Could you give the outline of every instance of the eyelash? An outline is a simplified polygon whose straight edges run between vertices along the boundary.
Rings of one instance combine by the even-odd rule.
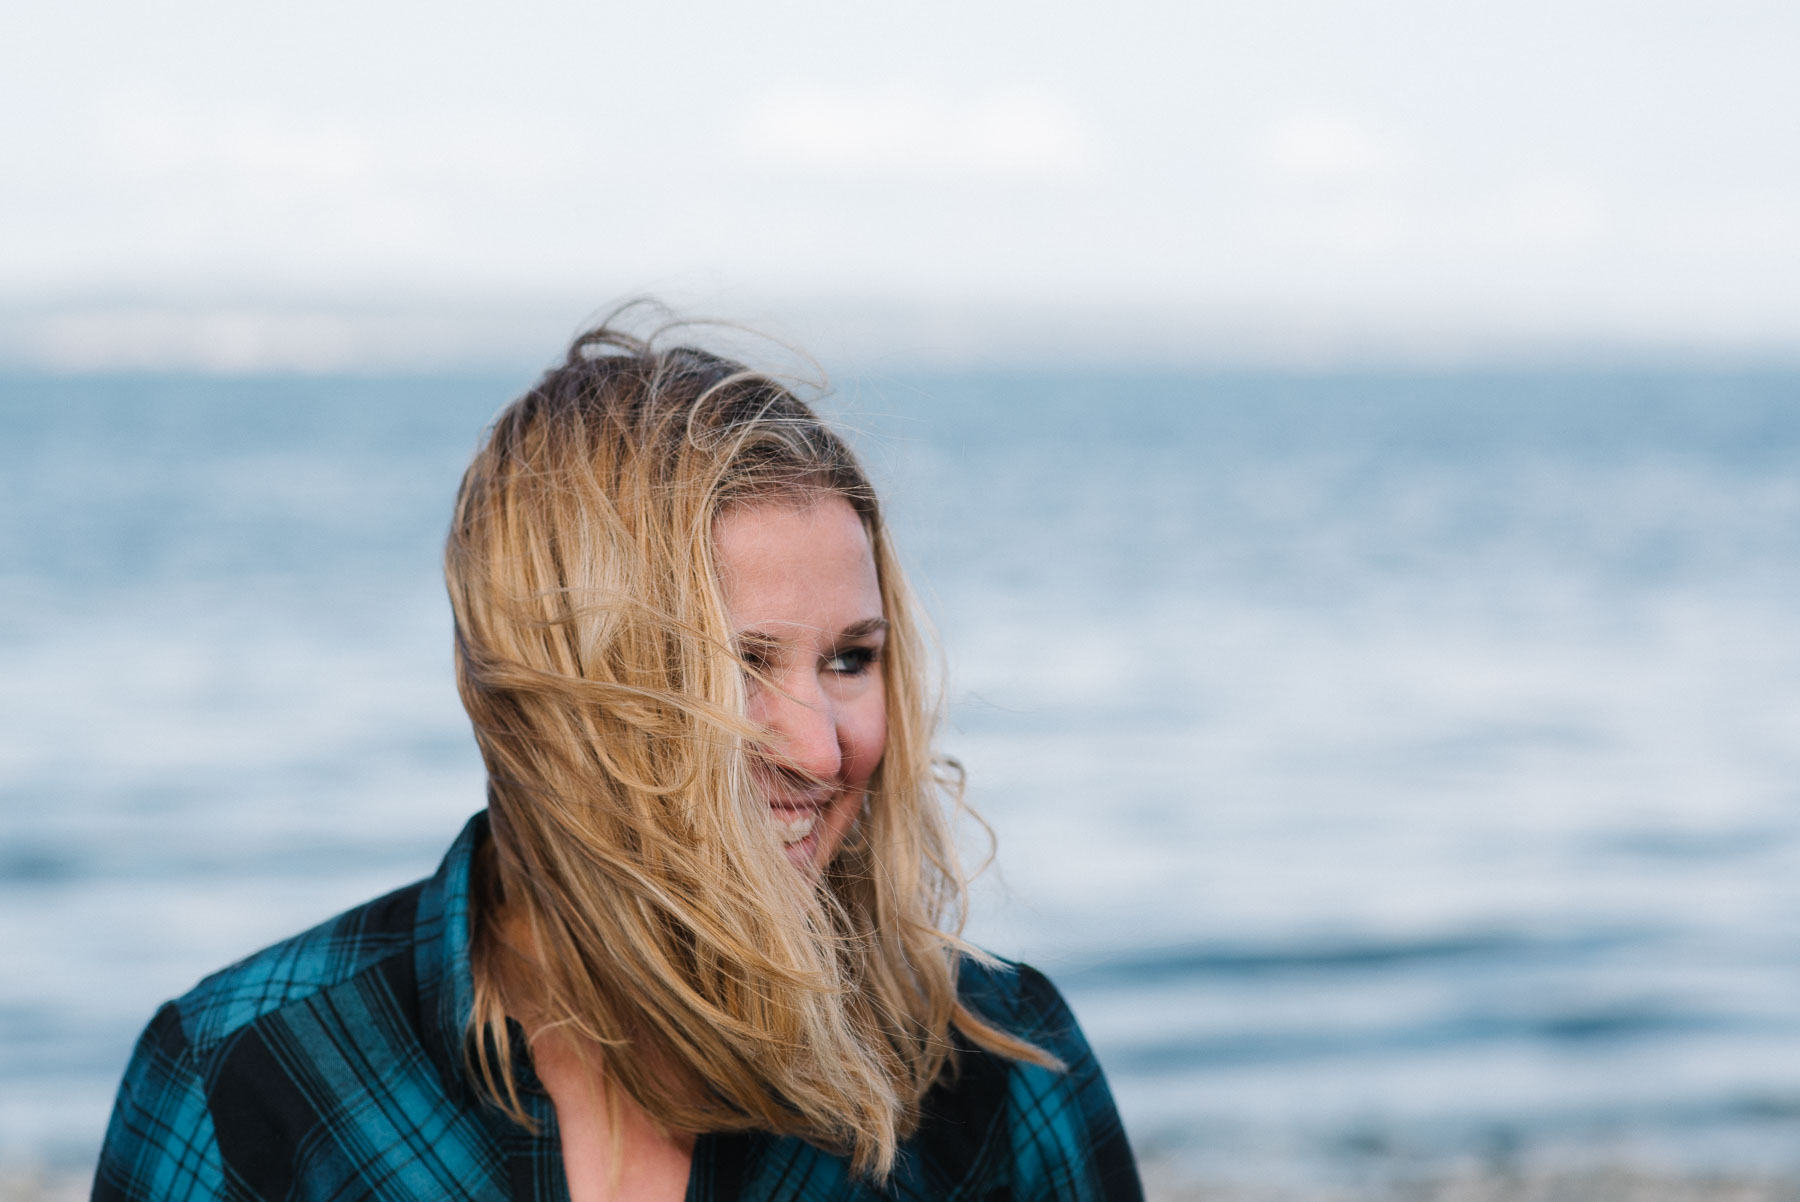
[[[879,658],[879,652],[876,648],[858,646],[839,650],[826,661],[828,670],[840,676],[855,677],[863,675]],[[769,673],[772,669],[768,655],[754,650],[747,650],[740,653],[745,665],[754,672]]]
[[[840,650],[827,662],[831,670],[840,675],[849,676],[861,676],[876,661],[878,654],[874,648],[866,647],[853,647]],[[841,663],[847,666],[837,666]]]

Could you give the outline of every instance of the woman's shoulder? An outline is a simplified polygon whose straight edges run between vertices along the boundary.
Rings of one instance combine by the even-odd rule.
[[[1030,1042],[1057,1045],[1079,1035],[1078,1023],[1061,993],[1045,974],[1028,964],[986,954],[980,958],[965,954],[959,962],[957,984],[959,998],[984,1019]]]
[[[434,1096],[435,1059],[421,1036],[430,1012],[418,984],[418,950],[430,925],[419,901],[429,881],[404,887],[246,957],[207,978],[157,1011],[137,1043],[120,1085],[95,1176],[95,1199],[291,1195],[300,1149],[334,1147],[321,1133],[361,1137],[405,1111],[404,1101]],[[353,1192],[369,1164],[328,1156],[308,1171],[335,1175],[333,1188]],[[480,1157],[466,1154],[457,1165],[471,1181],[479,1178]],[[417,1160],[405,1138],[390,1140],[404,1159]],[[374,1159],[387,1154],[388,1143],[367,1144]],[[396,1185],[393,1196],[443,1196],[442,1190],[403,1194]]]
[[[1140,1202],[1142,1194],[1130,1148],[1103,1073],[1069,1005],[1047,976],[1031,966],[993,956],[962,958],[957,981],[960,1000],[986,1022],[1048,1054],[1055,1063],[1008,1058],[965,1043],[959,1049],[959,1064],[924,1101],[924,1121],[913,1146],[917,1154],[903,1167],[901,1196],[935,1197],[980,1193],[969,1184],[986,1182],[1019,1198],[1076,1198],[1110,1202]]]
[[[190,1054],[201,1055],[271,1013],[299,1004],[346,983],[413,949],[419,893],[427,882],[419,881],[339,914],[307,930],[262,949],[206,977],[163,1009],[177,1018]]]

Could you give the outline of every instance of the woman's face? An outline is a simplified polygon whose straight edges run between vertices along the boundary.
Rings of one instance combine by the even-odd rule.
[[[719,516],[714,527],[715,550],[729,616],[742,655],[769,679],[749,682],[750,717],[771,731],[770,757],[758,769],[776,830],[792,863],[812,873],[822,871],[857,819],[868,783],[885,750],[886,716],[882,661],[886,624],[870,541],[859,517],[843,498],[826,496],[808,503],[779,500],[739,505]]]

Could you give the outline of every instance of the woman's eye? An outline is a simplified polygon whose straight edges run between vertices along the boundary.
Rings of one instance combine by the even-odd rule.
[[[863,674],[876,659],[876,650],[866,647],[855,647],[838,651],[827,662],[827,669],[836,674],[853,676]]]

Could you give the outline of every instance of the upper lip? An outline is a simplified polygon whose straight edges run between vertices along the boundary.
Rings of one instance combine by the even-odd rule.
[[[830,796],[797,798],[782,796],[770,796],[769,801],[770,808],[774,810],[794,812],[816,812],[828,807]]]
[[[828,807],[836,791],[825,787],[803,787],[791,782],[784,788],[767,781],[764,792],[771,809],[787,811],[818,811]]]
[[[797,778],[792,772],[772,763],[762,763],[754,775],[771,809],[787,811],[821,811],[829,805],[838,791],[832,784],[808,778]]]

